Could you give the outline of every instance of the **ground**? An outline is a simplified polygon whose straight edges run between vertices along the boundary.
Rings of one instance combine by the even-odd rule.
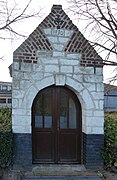
[[[117,180],[117,173],[113,173],[108,171],[102,170],[98,170],[92,171],[94,170],[90,171],[92,170],[88,170],[85,172],[79,172],[78,175],[81,176],[88,176],[86,177],[91,176],[97,176],[102,177],[103,180]],[[5,171],[0,171],[0,180],[20,180],[20,174],[21,176],[25,174],[27,175],[30,175],[30,172],[26,172],[26,173],[18,171],[20,172],[18,172],[10,170],[3,170]]]

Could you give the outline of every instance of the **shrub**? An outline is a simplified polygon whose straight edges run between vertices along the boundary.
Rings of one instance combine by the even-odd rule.
[[[104,137],[105,135],[105,145],[103,153],[104,161],[105,165],[107,169],[109,168],[113,169],[111,168],[115,168],[116,170],[117,166],[117,113],[106,113],[105,116],[105,124],[104,128],[105,132]]]
[[[0,167],[3,168],[8,167],[10,165],[12,158],[12,137],[11,122],[11,110],[9,109],[0,109]]]

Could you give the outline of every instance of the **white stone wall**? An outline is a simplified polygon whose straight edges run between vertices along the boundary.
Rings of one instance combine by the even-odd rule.
[[[12,105],[13,121],[12,119],[13,131],[15,133],[31,133],[31,109],[33,101],[38,92],[42,89],[51,85],[62,86],[66,86],[74,91],[79,99],[81,103],[82,111],[82,131],[87,134],[103,134],[104,113],[103,108],[104,95],[103,78],[103,68],[96,68],[96,73],[94,74],[94,67],[84,67],[80,66],[81,54],[77,53],[67,53],[63,50],[65,46],[70,39],[74,31],[70,30],[44,29],[45,34],[52,45],[54,50],[52,52],[48,51],[37,51],[36,55],[38,58],[38,64],[13,62],[13,80],[12,101]]]

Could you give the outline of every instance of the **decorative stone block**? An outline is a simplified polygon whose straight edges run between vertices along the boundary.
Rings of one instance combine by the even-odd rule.
[[[34,86],[32,85],[26,92],[22,102],[21,105],[20,109],[21,108],[27,109],[31,109],[32,105],[34,99],[36,94],[38,93],[38,89]]]
[[[19,70],[19,62],[14,62],[13,67],[14,70]]]
[[[58,37],[58,42],[64,44],[66,44],[69,40],[69,38],[65,37]]]
[[[56,37],[52,36],[47,36],[48,40],[52,43],[58,43],[59,42],[57,37],[55,36]]]
[[[96,90],[96,83],[83,83],[83,85],[84,85],[86,89],[88,89],[89,92],[95,92]]]
[[[94,100],[95,108],[96,109],[101,110],[99,106],[99,100]]]
[[[91,130],[92,134],[104,134],[104,127],[103,129],[104,123],[102,126],[92,127],[92,132]]]
[[[73,33],[75,31],[71,30],[65,30],[65,37],[70,37]]]
[[[29,126],[30,128],[31,122],[31,116],[27,115],[23,115],[19,114],[21,115],[13,115],[13,118],[12,123],[13,127],[16,126],[20,126],[18,127],[22,126],[24,127]],[[24,133],[25,133],[25,132],[24,131]]]
[[[64,74],[56,74],[56,78],[55,76],[56,80],[56,85],[63,86],[65,85],[66,77]]]
[[[58,73],[59,71],[59,66],[55,65],[45,65],[45,72]]]
[[[37,88],[37,92],[36,95],[39,91],[40,90],[44,88],[52,85],[55,84],[55,80],[54,76],[51,75],[51,76],[46,77],[40,81],[35,82],[35,87]],[[31,88],[29,92],[31,93]]]
[[[61,66],[60,71],[63,73],[73,73],[73,67],[71,66]]]
[[[80,64],[81,57],[81,53],[69,53],[66,55],[68,59],[75,59],[79,61]]]
[[[103,100],[99,100],[99,109],[105,110],[104,109],[104,101]]]
[[[34,66],[30,63],[23,63],[22,61],[21,66],[21,71],[25,71],[23,72],[27,71],[25,72],[31,72],[32,70],[32,66]]]
[[[19,99],[13,98],[12,99],[12,108],[14,108],[12,109],[19,108]]]
[[[53,53],[53,57],[64,57],[65,55],[65,53],[64,52],[54,51]]]
[[[40,64],[42,65],[39,65],[43,67],[39,70],[39,72],[42,71],[45,73],[47,72],[45,71],[44,70],[44,66],[47,65],[57,65],[57,67],[59,63],[59,59],[57,58],[41,58],[40,60]]]
[[[94,82],[95,83],[99,83],[103,81],[103,77],[102,76],[90,75],[86,76],[88,75],[84,75],[84,82],[89,82],[90,83]]]
[[[64,47],[64,45],[62,44],[54,44],[53,42],[53,47],[55,51],[63,51]]]
[[[78,75],[73,75],[73,78],[79,82],[81,82],[82,84],[83,80],[83,75],[81,74],[76,74]],[[84,84],[83,83],[83,85],[84,85]]]
[[[83,74],[83,73],[82,69],[78,66],[75,66],[74,69],[74,74]]]
[[[42,72],[35,72],[30,75],[31,79],[30,81],[30,85],[33,84],[34,84],[34,82],[40,80],[44,77],[44,73]],[[33,80],[34,80],[35,81],[33,81]]]
[[[104,93],[102,92],[91,92],[92,95],[94,100],[103,100],[104,98]]]
[[[92,97],[90,93],[91,92],[86,89],[84,89],[81,93],[81,95],[85,102],[85,106],[87,106],[84,108],[89,109],[94,109],[95,105],[94,107],[94,103]]]
[[[23,98],[25,92],[24,91],[19,89],[20,90],[17,90],[13,89],[12,92],[12,98],[16,98],[14,99],[18,98],[16,99],[20,98]]]
[[[20,88],[20,83],[19,79],[14,81],[13,81],[12,86],[13,90],[14,88],[15,90]]]
[[[13,125],[12,127],[13,133],[31,133],[31,125],[29,126],[19,126]]]
[[[31,81],[27,80],[23,80],[23,78],[20,82],[20,88],[21,90],[28,89],[30,89],[28,88],[32,85]]]
[[[94,110],[94,116],[101,117],[103,116],[104,118],[104,111],[102,110]]]
[[[64,38],[65,34],[65,30],[63,29],[51,29],[51,34],[54,36],[59,36],[57,37],[63,36]]]
[[[51,35],[51,30],[52,32],[51,28],[45,28],[47,29],[44,28],[43,30],[46,35]]]
[[[96,89],[97,91],[104,92],[104,86],[103,82],[99,82],[101,83],[96,83]]]
[[[99,75],[103,75],[103,68],[96,68],[96,74]]]
[[[71,87],[75,89],[79,94],[83,89],[84,88],[82,84],[69,77],[66,76],[66,84]]]
[[[104,123],[103,116],[99,117],[95,117],[93,116],[91,117],[86,117],[85,123],[86,127],[90,126],[91,127],[103,127]],[[90,134],[92,134],[91,131]],[[96,134],[96,133],[95,132],[95,134]],[[98,132],[98,134],[99,134],[99,133]]]
[[[30,115],[31,117],[31,113],[30,109],[22,109],[24,108],[20,109],[22,108],[16,108],[18,109],[13,109],[12,114],[13,115],[19,115],[17,116],[21,115],[19,116],[24,116],[24,115],[29,117]]]
[[[40,50],[38,50],[36,53],[36,55],[38,58],[43,57],[51,57],[52,56],[52,52],[50,51],[44,50],[46,51],[42,50],[44,51]]]
[[[73,58],[73,60],[71,59],[67,60],[69,59],[63,59],[61,57],[59,61],[61,66],[66,65],[70,66],[74,68],[74,66],[78,66],[79,62],[78,60],[74,60]]]

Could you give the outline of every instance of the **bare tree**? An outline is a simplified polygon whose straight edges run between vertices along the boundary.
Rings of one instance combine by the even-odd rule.
[[[0,0],[0,39],[8,39],[12,37],[10,36],[14,36],[16,37],[19,36],[25,37],[25,35],[21,33],[17,30],[16,31],[17,24],[23,21],[32,17],[36,17],[38,16],[39,18],[40,14],[40,11],[41,9],[38,10],[38,12],[32,12],[29,10],[32,2],[32,0],[29,0],[25,6],[26,7],[20,7],[15,0]],[[9,36],[7,36],[2,35],[5,33],[5,34],[6,35],[6,32],[7,33],[11,35]],[[23,3],[25,3],[24,1]]]
[[[82,26],[82,31],[85,35],[89,34],[88,38],[91,43],[96,49],[98,52],[99,53],[103,54],[104,64],[113,65],[117,66],[117,0],[68,0],[69,5],[69,9],[78,21],[79,24],[78,27]],[[84,20],[84,24],[83,22]],[[104,56],[105,54],[105,58]]]

